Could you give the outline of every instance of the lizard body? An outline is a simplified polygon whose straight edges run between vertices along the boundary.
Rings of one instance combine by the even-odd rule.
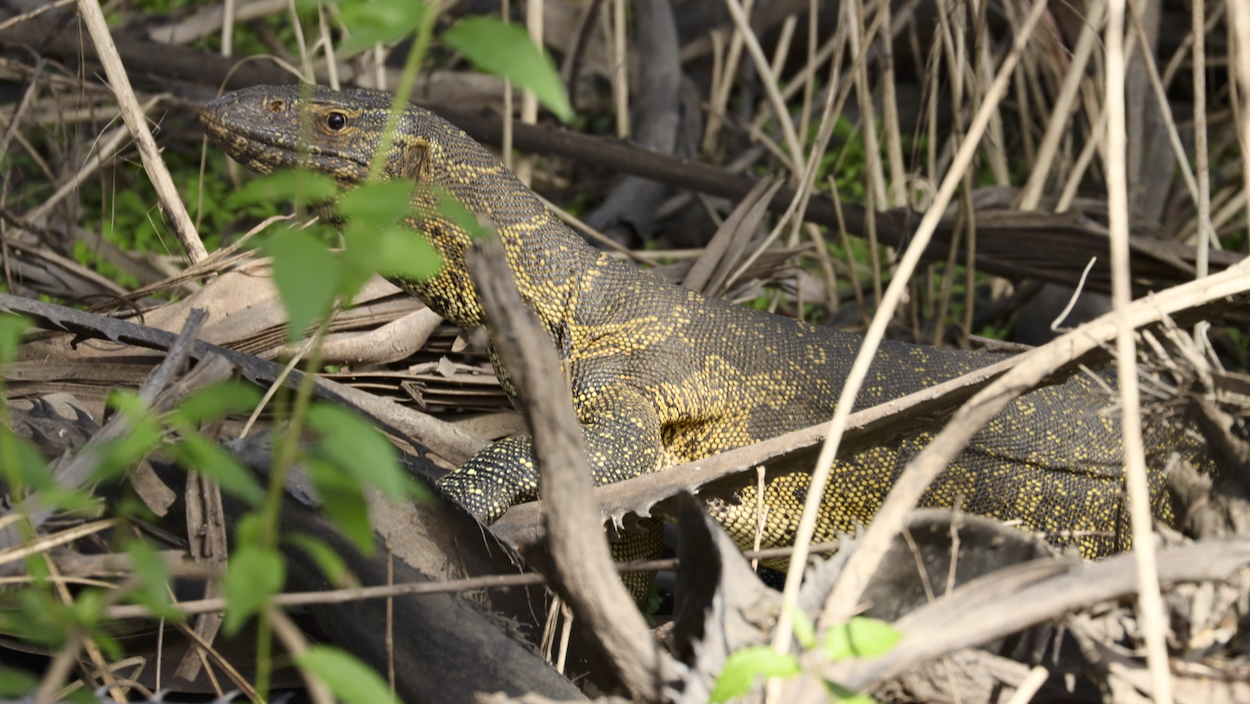
[[[503,245],[520,293],[536,313],[564,361],[595,481],[603,484],[659,470],[827,421],[862,338],[705,297],[594,250],[562,223],[487,150],[449,123],[418,107],[408,106],[402,114],[382,175],[446,189],[466,208],[491,220]],[[1076,543],[1087,557],[1128,548],[1120,420],[1103,409],[1112,402],[1101,382],[1079,374],[1062,383],[1026,394],[999,413],[926,493],[922,506],[951,506],[961,500],[965,512],[1019,522],[1024,529],[1055,533],[1054,543]],[[205,107],[201,117],[209,137],[245,166],[264,173],[304,164],[348,186],[364,181],[393,99],[377,91],[261,86],[226,95]],[[932,438],[922,432],[838,461],[823,503],[816,539],[829,539],[869,522],[903,466]],[[528,435],[493,443],[441,480],[441,488],[485,522],[496,520],[512,503],[536,497],[536,474]],[[437,248],[445,260],[440,272],[426,281],[394,281],[452,322],[468,330],[483,324],[483,314],[464,262],[469,236],[439,212],[431,196],[418,188],[411,225]],[[863,409],[917,391],[996,361],[994,355],[883,341],[855,406]],[[808,474],[796,473],[772,479],[765,487],[764,547],[791,544],[808,486]],[[1145,432],[1154,512],[1164,522],[1174,518],[1160,469],[1174,446],[1205,467],[1205,454],[1181,426],[1157,424]],[[709,508],[741,545],[751,545],[756,528],[754,489],[746,489],[738,502],[713,501]],[[511,396],[506,370],[496,362],[496,373]],[[305,140],[300,140],[300,110],[308,115]]]

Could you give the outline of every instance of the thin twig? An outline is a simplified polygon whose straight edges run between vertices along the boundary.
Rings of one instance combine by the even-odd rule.
[[[274,634],[282,643],[287,653],[293,658],[297,659],[307,651],[308,644],[299,627],[280,609],[270,606],[267,614]],[[308,668],[299,667],[299,671],[305,685],[305,689],[313,704],[332,704],[336,701],[326,684],[315,672]]]
[[[618,139],[628,139],[631,134],[628,73],[627,58],[628,54],[625,0],[613,0],[613,39],[612,43],[614,68],[613,73],[612,86],[616,116],[616,132]]]

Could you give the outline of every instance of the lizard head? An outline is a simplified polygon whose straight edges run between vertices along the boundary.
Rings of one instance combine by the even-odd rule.
[[[565,282],[592,252],[556,218],[497,158],[458,128],[423,108],[407,105],[401,113],[380,176],[386,180],[408,180],[422,186],[413,193],[414,216],[407,221],[441,253],[444,264],[439,274],[425,281],[392,280],[451,321],[467,329],[482,324],[482,315],[464,258],[471,245],[470,235],[440,212],[438,201],[445,193],[493,226],[503,243],[518,282],[537,281],[530,289],[546,293],[527,297],[545,321],[557,319],[562,299],[550,295],[540,282]],[[208,138],[249,169],[265,174],[300,166],[334,177],[345,188],[365,182],[392,106],[392,95],[374,90],[335,91],[323,86],[256,86],[230,93],[204,106],[200,117]]]
[[[201,122],[210,139],[243,165],[262,174],[300,166],[329,175],[346,187],[367,180],[370,163],[379,145],[391,105],[391,96],[377,91],[359,90],[339,92],[320,86],[257,86],[236,91],[211,102],[200,111]],[[404,122],[410,119],[407,111],[401,115],[382,175],[383,179],[400,178],[417,180],[429,145],[412,137]]]

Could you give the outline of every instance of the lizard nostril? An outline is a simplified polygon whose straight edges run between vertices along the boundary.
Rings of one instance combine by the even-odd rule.
[[[282,112],[285,108],[285,102],[282,100],[273,100],[269,105],[270,111],[275,113]]]

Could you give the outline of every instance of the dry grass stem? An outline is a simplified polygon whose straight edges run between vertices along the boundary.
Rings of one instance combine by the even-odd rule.
[[[625,0],[612,0],[613,16],[613,43],[612,41],[614,69],[612,85],[616,117],[616,134],[619,139],[628,139],[631,134],[629,103],[628,54],[626,13]],[[541,33],[536,39],[536,43],[541,46]]]
[[[748,16],[742,4],[735,0],[724,0],[738,30],[743,35],[743,41],[755,64],[761,83],[773,107],[787,147],[793,167],[792,176],[797,176],[805,169],[803,151],[783,99],[777,86],[778,81],[772,73],[769,64],[758,39],[750,28]]]
[[[1036,210],[1039,204],[1051,172],[1061,139],[1070,131],[1070,118],[1081,82],[1086,72],[1086,67],[1098,38],[1097,30],[1101,26],[1105,0],[1092,0],[1087,20],[1084,24],[1061,88],[1047,124],[1046,132],[1038,149],[1029,178],[1019,196],[1019,210]]]
[[[1111,239],[1112,289],[1113,306],[1117,320],[1116,350],[1125,461],[1125,469],[1133,547],[1138,573],[1138,612],[1156,704],[1171,704],[1172,698],[1166,641],[1166,618],[1157,572],[1148,479],[1142,436],[1138,380],[1137,376],[1135,328],[1129,312],[1132,300],[1129,264],[1129,225],[1126,141],[1124,24],[1125,0],[1108,0],[1106,79],[1106,110],[1108,114],[1108,158],[1107,163],[1109,226]]]
[[[867,62],[857,62],[853,67],[857,103],[864,132],[864,157],[869,179],[869,188],[873,197],[869,202],[868,209],[872,210],[874,201],[880,207],[889,202],[887,194],[877,135],[874,102],[869,80]],[[865,31],[864,13],[866,9],[863,0],[855,0],[854,4],[846,2],[845,7],[851,21],[852,30],[848,34],[851,51],[857,55],[861,53],[867,54],[877,31]],[[888,9],[881,10],[889,4],[883,1],[879,4],[878,17],[884,20],[888,15]],[[875,22],[872,27],[878,27],[881,23]]]
[[[1208,274],[1210,241],[1215,237],[1211,222],[1210,181],[1208,154],[1206,102],[1205,23],[1205,0],[1194,0],[1191,4],[1193,35],[1193,69],[1194,145],[1196,156],[1197,206],[1197,250],[1196,277],[1201,278]]]
[[[544,9],[543,0],[525,0],[525,9],[526,27],[531,39],[537,47],[541,48],[543,44],[543,21]],[[532,91],[526,90],[522,92],[520,112],[520,121],[525,124],[533,124],[537,123],[538,105],[536,97]],[[513,170],[520,180],[526,185],[530,185],[533,179],[534,159],[532,155],[527,154],[516,157]]]
[[[826,440],[815,468],[795,539],[795,550],[787,576],[783,596],[785,603],[795,603],[819,508],[846,421],[878,345],[913,272],[964,172],[970,164],[978,142],[1004,93],[1011,74],[1046,6],[1040,2],[1034,6],[974,120],[968,135],[938,193],[899,263],[893,279],[881,301],[841,392]],[[842,605],[848,611],[835,613],[836,620],[822,619],[823,626],[843,621],[855,607],[863,584],[846,587],[850,582],[845,576],[851,567],[849,562],[830,599],[843,596]],[[789,609],[782,608],[772,642],[773,649],[782,653],[789,651],[792,625]],[[870,528],[859,548],[852,554],[851,561],[869,558],[868,542],[874,531]],[[879,535],[874,566],[901,522],[902,515],[883,540]],[[872,525],[878,526],[879,518]]]
[[[207,257],[207,252],[198,235],[165,165],[147,124],[143,109],[139,105],[113,41],[111,34],[99,3],[92,0],[79,0],[79,11],[91,37],[117,99],[127,126],[137,142],[145,169],[167,214],[172,220],[173,228],[184,248],[191,264],[195,263]]]
[[[714,71],[708,116],[704,131],[703,142],[703,151],[711,155],[715,147],[732,87],[736,78],[744,42],[742,26],[735,20],[735,26],[730,38],[728,47],[724,49],[724,57],[720,64],[720,71]],[[749,18],[753,8],[754,0],[746,0],[741,7],[743,14]],[[718,32],[712,32],[714,50],[718,46],[723,47],[723,36]],[[748,25],[746,32],[751,32]],[[719,82],[715,79],[719,74]]]

